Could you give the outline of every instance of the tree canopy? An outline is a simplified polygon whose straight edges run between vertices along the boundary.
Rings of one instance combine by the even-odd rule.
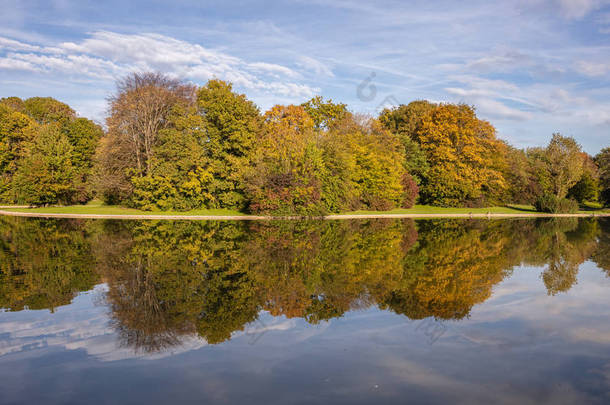
[[[317,96],[299,105],[277,105],[264,113],[244,95],[234,91],[232,84],[215,78],[200,87],[158,72],[131,73],[118,81],[115,93],[110,97],[105,129],[78,114],[69,105],[48,97],[19,98],[11,97],[0,99],[0,199],[4,203],[24,203],[36,205],[85,203],[95,197],[109,204],[119,204],[146,210],[181,210],[222,208],[268,214],[313,216],[350,210],[385,210],[419,204],[472,207],[512,203],[531,204],[548,212],[573,211],[581,204],[599,201],[607,205],[610,200],[607,148],[594,157],[585,154],[575,139],[555,133],[548,145],[522,150],[498,139],[493,124],[479,118],[473,106],[420,100],[381,111],[377,118],[351,112],[347,105]]]

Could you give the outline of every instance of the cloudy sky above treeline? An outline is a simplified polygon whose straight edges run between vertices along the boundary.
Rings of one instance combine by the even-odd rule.
[[[73,106],[80,114],[103,122],[107,97],[113,92],[115,80],[132,71],[156,70],[202,85],[211,77],[232,81],[237,91],[245,93],[264,110],[275,104],[300,103],[318,94],[348,104],[352,111],[376,114],[380,108],[419,99],[441,102],[463,102],[476,106],[479,116],[494,123],[500,136],[520,148],[546,144],[554,131],[573,136],[592,154],[610,144],[610,0],[520,0],[496,2],[482,1],[349,1],[345,0],[269,1],[140,1],[0,0],[0,97],[52,96]]]

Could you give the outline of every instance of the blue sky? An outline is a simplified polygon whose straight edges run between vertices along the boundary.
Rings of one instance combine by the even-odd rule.
[[[102,121],[105,114],[107,96],[112,93],[115,80],[133,70],[159,70],[202,85],[212,76],[230,81],[264,110],[278,103],[299,103],[317,94],[347,103],[353,111],[375,114],[383,106],[423,99],[441,102],[463,102],[476,105],[479,116],[494,123],[500,136],[520,148],[546,144],[554,131],[575,137],[590,154],[610,145],[610,0],[432,1],[263,1],[138,1],[0,0],[0,96],[52,96],[70,104],[82,115]]]

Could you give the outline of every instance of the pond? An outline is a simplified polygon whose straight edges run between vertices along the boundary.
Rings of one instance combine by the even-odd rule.
[[[476,220],[431,220],[389,219],[326,221],[230,222],[24,219],[3,217],[0,226],[0,403],[179,403],[184,402],[233,404],[504,403],[608,403],[610,399],[610,218],[580,218]]]

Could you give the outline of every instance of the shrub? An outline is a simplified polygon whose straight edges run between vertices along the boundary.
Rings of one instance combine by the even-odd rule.
[[[560,198],[552,194],[544,194],[535,201],[535,206],[536,210],[540,212],[553,213],[573,213],[577,212],[579,208],[578,203],[574,200],[569,199],[565,198]]]
[[[402,208],[411,208],[413,207],[418,196],[419,188],[417,184],[411,175],[407,173],[405,173],[402,178],[403,194]]]

